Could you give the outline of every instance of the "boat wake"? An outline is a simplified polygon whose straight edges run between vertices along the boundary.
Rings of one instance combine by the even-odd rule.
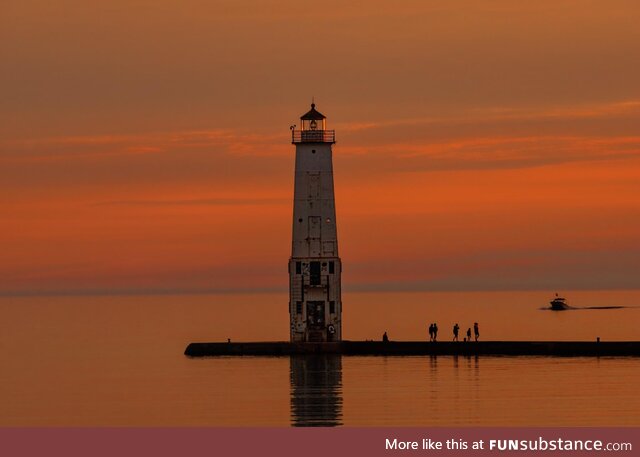
[[[564,310],[568,311],[573,310],[603,310],[618,309],[635,308],[632,306],[596,306],[580,307],[576,307],[565,305],[565,307],[561,309],[555,309],[551,307],[545,307],[539,308],[539,310],[548,311],[557,311]]]
[[[576,308],[579,309],[591,310],[606,309],[616,309],[631,308],[627,306],[589,306],[591,307],[586,307]]]

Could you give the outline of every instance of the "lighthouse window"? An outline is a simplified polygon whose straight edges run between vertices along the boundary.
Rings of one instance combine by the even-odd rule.
[[[330,308],[330,312],[331,314],[335,314],[335,301],[330,301],[329,304]]]
[[[334,274],[335,272],[335,265],[334,261],[330,261],[329,264],[329,274]]]
[[[321,263],[317,261],[313,261],[311,262],[310,263],[310,285],[320,285],[321,283]]]
[[[302,223],[303,221],[302,217],[301,219],[300,217],[298,220],[299,223]]]
[[[301,301],[297,301],[296,304],[296,313],[300,315],[301,313],[302,315],[302,306],[303,302]]]
[[[296,274],[300,274],[302,273],[301,262],[297,261],[296,264],[295,268],[296,270]]]
[[[312,153],[315,154],[316,152],[315,148],[314,150],[313,148]]]

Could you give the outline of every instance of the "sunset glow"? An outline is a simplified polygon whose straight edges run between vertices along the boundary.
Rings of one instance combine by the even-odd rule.
[[[0,294],[286,291],[290,248],[294,157],[288,129],[308,108],[312,95],[337,138],[333,154],[344,290],[478,290],[631,289],[640,287],[640,39],[638,2],[590,2],[558,1],[516,6],[507,1],[436,3],[416,1],[351,3],[327,2],[320,12],[306,11],[300,2],[284,2],[273,8],[259,1],[111,2],[100,11],[86,3],[69,0],[54,5],[12,1],[0,17],[0,47],[2,100],[0,107],[0,244]]]

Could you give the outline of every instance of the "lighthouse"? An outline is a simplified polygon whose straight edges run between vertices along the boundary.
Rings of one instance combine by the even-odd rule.
[[[290,341],[295,342],[321,342],[340,341],[342,337],[341,262],[338,253],[332,158],[332,146],[335,142],[335,130],[326,130],[326,117],[315,109],[315,104],[311,103],[311,109],[300,118],[300,128],[292,127],[292,143],[296,147],[292,245],[292,251],[288,266],[289,284]]]

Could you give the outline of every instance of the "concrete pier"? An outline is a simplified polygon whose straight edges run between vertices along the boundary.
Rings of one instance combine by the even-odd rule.
[[[374,341],[343,341],[320,343],[262,342],[212,343],[190,343],[184,352],[186,356],[196,357],[219,356],[285,356],[299,354],[328,354],[374,356],[450,355],[541,356],[595,357],[600,356],[619,356],[636,357],[640,356],[640,341],[628,342],[615,342],[511,341],[454,342],[392,341],[388,342]]]

